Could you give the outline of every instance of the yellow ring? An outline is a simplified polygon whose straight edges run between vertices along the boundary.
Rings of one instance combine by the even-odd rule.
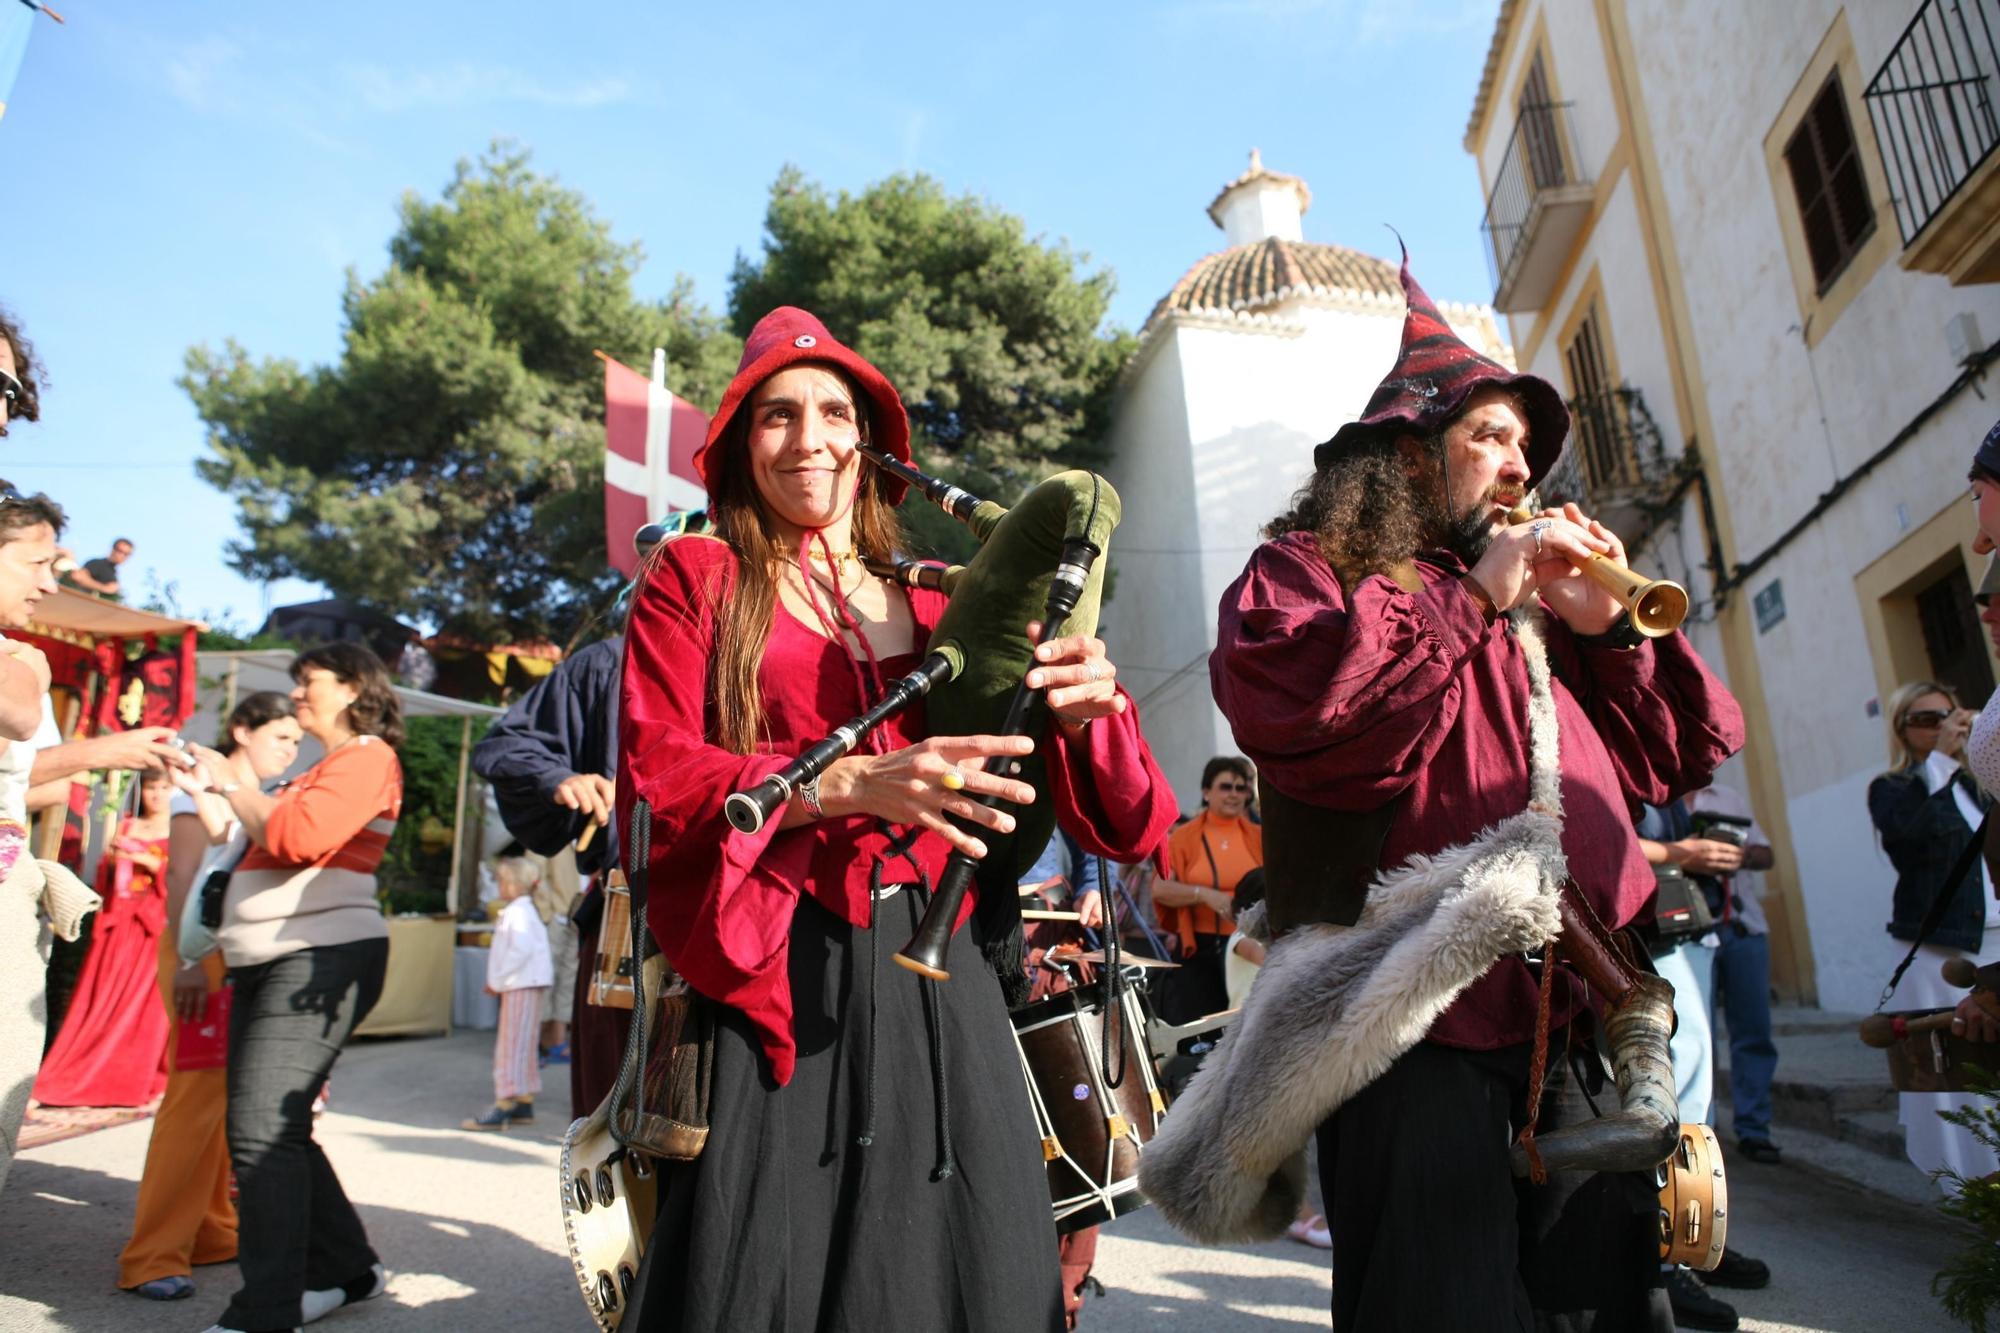
[[[941,785],[950,791],[961,791],[965,786],[965,780],[962,774],[956,769],[946,770],[940,780]]]

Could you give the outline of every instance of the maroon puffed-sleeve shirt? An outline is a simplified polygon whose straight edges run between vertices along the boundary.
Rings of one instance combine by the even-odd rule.
[[[1524,654],[1504,619],[1490,625],[1457,580],[1463,569],[1445,555],[1418,562],[1422,588],[1413,594],[1379,574],[1344,589],[1308,534],[1294,533],[1262,545],[1222,600],[1211,674],[1214,696],[1261,775],[1294,799],[1338,810],[1367,810],[1398,802],[1380,861],[1383,868],[1463,842],[1525,806],[1528,799],[1527,669]],[[1544,615],[1558,719],[1565,850],[1571,874],[1603,920],[1614,926],[1630,922],[1656,890],[1633,829],[1632,802],[1660,804],[1707,784],[1717,766],[1742,746],[1741,708],[1678,632],[1630,650],[1585,647],[1552,615]],[[1454,1047],[1488,1049],[1531,1039],[1538,997],[1533,975],[1519,956],[1498,961],[1436,1021],[1427,1039]],[[1566,1022],[1576,1007],[1569,988],[1559,988],[1554,1022]]]

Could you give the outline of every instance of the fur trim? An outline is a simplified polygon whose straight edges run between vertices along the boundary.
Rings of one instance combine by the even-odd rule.
[[[1276,1237],[1294,1219],[1305,1193],[1303,1145],[1322,1121],[1421,1040],[1444,1009],[1500,957],[1542,945],[1560,931],[1557,895],[1567,873],[1562,848],[1554,707],[1544,646],[1533,620],[1522,618],[1515,626],[1530,672],[1530,808],[1435,856],[1417,856],[1375,877],[1355,926],[1312,925],[1296,929],[1274,942],[1236,1021],[1174,1106],[1141,1160],[1140,1188],[1174,1226],[1199,1241],[1221,1244]]]
[[[1244,936],[1263,944],[1269,944],[1271,939],[1265,900],[1259,900],[1236,918],[1236,929]]]

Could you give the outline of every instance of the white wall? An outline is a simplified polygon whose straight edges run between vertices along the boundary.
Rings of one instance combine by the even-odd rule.
[[[1185,810],[1197,807],[1199,771],[1207,758],[1239,748],[1212,700],[1205,656],[1214,643],[1219,601],[1259,544],[1262,526],[1289,507],[1292,495],[1311,474],[1313,447],[1357,415],[1396,356],[1403,319],[1400,306],[1362,315],[1293,303],[1276,315],[1304,326],[1295,336],[1184,324],[1162,327],[1118,409],[1112,437],[1115,461],[1108,474],[1124,499],[1124,518],[1114,544],[1117,591],[1108,616],[1116,634],[1110,645],[1128,689],[1140,700],[1147,735]]]
[[[1619,134],[1609,75],[1592,0],[1533,0],[1521,6],[1516,21],[1523,35],[1514,41],[1490,91],[1489,125],[1477,153],[1481,178],[1490,192],[1518,120],[1515,90],[1535,49],[1524,38],[1534,30],[1539,15],[1546,15],[1547,55],[1545,66],[1558,100],[1573,104],[1566,116],[1576,138],[1572,146],[1578,169],[1587,180],[1597,180]]]
[[[1841,6],[1829,0],[1799,0],[1783,5],[1707,4],[1694,11],[1676,0],[1629,0],[1640,97],[1650,123],[1714,429],[1719,478],[1736,529],[1731,561],[1748,560],[1807,512],[1830,484],[1890,441],[1956,377],[1943,330],[1953,314],[1972,310],[1988,338],[2000,336],[2000,287],[1962,287],[1885,262],[1809,352],[1798,329],[1799,305],[1780,230],[1779,209],[1794,206],[1774,189],[1762,142]],[[1855,585],[1856,574],[1896,546],[1905,532],[1962,501],[1966,462],[2000,407],[1990,384],[1986,401],[1964,394],[1756,577],[1749,592],[1782,578],[1788,619],[1755,639],[1803,883],[1822,1003],[1834,1009],[1870,1006],[1888,969],[1883,933],[1893,876],[1874,845],[1863,798],[1867,782],[1887,761],[1882,727],[1864,711],[1877,689]],[[1911,4],[1847,5],[1862,80],[1871,78],[1911,15]],[[1893,230],[1896,222],[1884,209],[1876,225]]]
[[[1193,755],[1194,773],[1218,743],[1218,720],[1208,702],[1206,662],[1197,660],[1212,640],[1213,605],[1200,601],[1199,525],[1179,347],[1170,329],[1157,330],[1139,373],[1124,386],[1110,437],[1112,460],[1105,472],[1122,498],[1122,519],[1111,545],[1112,596],[1104,611],[1103,637],[1127,690],[1140,702],[1141,718],[1149,743],[1188,809],[1186,769]]]

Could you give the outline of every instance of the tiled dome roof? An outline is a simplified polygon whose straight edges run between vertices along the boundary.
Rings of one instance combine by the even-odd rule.
[[[1190,268],[1148,316],[1145,328],[1171,313],[1231,316],[1248,315],[1294,296],[1316,296],[1385,303],[1400,310],[1403,298],[1396,264],[1346,247],[1272,237],[1207,256]]]

